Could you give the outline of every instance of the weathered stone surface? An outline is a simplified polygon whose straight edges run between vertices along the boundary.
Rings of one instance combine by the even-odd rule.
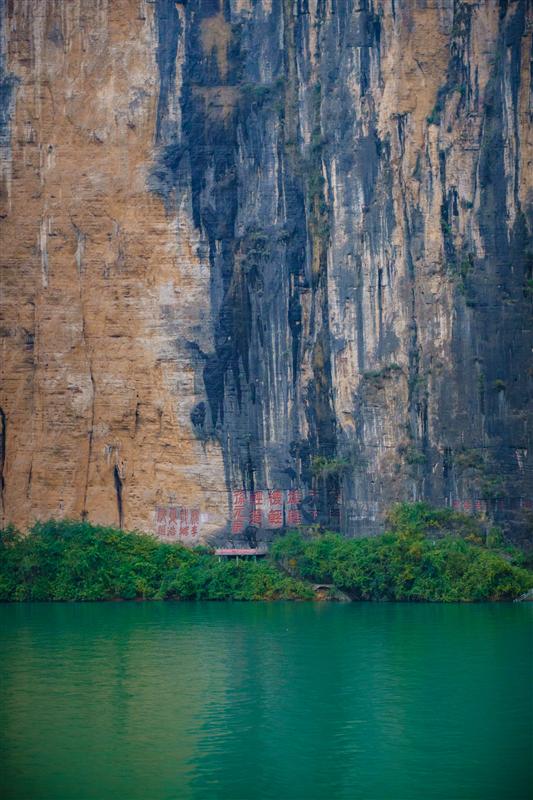
[[[144,528],[152,529],[155,505],[172,502],[208,512],[212,530],[225,523],[227,503],[220,446],[194,438],[188,412],[203,396],[203,383],[189,357],[186,341],[193,338],[209,348],[209,269],[199,256],[200,238],[185,207],[166,211],[160,198],[146,188],[152,161],[159,81],[156,58],[157,21],[152,3],[111,2],[19,2],[4,11],[7,71],[13,87],[10,151],[4,148],[3,295],[3,399],[6,434],[3,499],[5,518],[23,526],[36,517],[89,515],[91,520]]]
[[[156,508],[162,509],[166,534],[174,536],[182,508],[188,531],[197,524],[199,538],[226,537],[234,490],[316,490],[320,518],[352,535],[378,530],[384,510],[394,500],[423,498],[485,513],[524,536],[532,489],[530,426],[532,273],[531,8],[525,0],[512,2],[301,0],[188,0],[75,0],[7,3],[3,10],[0,142],[2,193],[2,504],[4,519],[23,526],[36,517],[88,515],[91,520],[156,530]]]
[[[532,589],[518,597],[514,602],[533,602],[533,589]]]

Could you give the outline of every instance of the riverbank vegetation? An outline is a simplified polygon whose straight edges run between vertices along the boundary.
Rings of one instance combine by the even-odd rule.
[[[37,522],[26,536],[10,528],[0,532],[0,601],[150,599],[268,600],[279,599],[314,599],[314,584],[331,585],[331,596],[338,596],[338,589],[352,600],[455,601],[511,600],[533,587],[533,573],[523,552],[505,546],[498,530],[486,530],[478,519],[420,503],[399,505],[390,512],[387,533],[377,537],[350,539],[316,529],[290,533],[275,540],[268,559],[261,561],[221,561],[207,548],[188,549],[179,544],[163,543],[148,535],[72,521]]]
[[[477,519],[445,509],[436,509],[422,503],[397,505],[388,516],[389,532],[377,537],[348,539],[335,534],[326,534],[307,538],[298,533],[292,533],[274,543],[270,556],[282,567],[305,580],[332,584],[354,600],[426,601],[457,602],[507,600],[516,598],[533,586],[533,572],[528,569],[528,556],[513,547],[505,547],[501,534],[496,528],[485,530]]]
[[[309,598],[313,596],[312,588],[286,574],[269,561],[220,561],[206,548],[189,549],[181,545],[161,542],[149,535],[71,521],[36,523],[26,537],[12,530],[3,531],[0,546],[0,601],[52,600],[175,599],[241,600]]]

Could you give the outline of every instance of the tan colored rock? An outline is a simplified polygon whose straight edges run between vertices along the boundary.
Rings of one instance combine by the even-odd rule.
[[[2,406],[6,417],[4,519],[24,528],[35,519],[88,516],[92,521],[148,530],[154,529],[155,506],[172,504],[202,511],[204,535],[224,523],[227,505],[220,451],[214,443],[204,446],[191,435],[187,409],[203,394],[186,352],[175,353],[174,339],[186,339],[208,314],[209,272],[196,256],[198,243],[185,208],[167,215],[160,199],[146,188],[151,164],[158,88],[155,59],[153,4],[118,0],[111,2],[33,2],[12,5],[5,19],[9,70],[17,77],[9,164],[4,165],[6,214],[2,222]],[[122,521],[117,506],[117,477],[122,485]]]

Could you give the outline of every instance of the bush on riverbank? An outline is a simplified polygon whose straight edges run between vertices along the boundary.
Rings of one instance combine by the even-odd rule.
[[[521,554],[511,548],[497,552],[491,548],[496,537],[494,533],[484,533],[478,521],[474,518],[445,509],[436,509],[423,503],[397,505],[389,515],[388,521],[392,530],[381,536],[361,539],[347,539],[333,533],[306,539],[296,532],[275,541],[270,556],[284,568],[306,580],[333,584],[356,600],[439,601],[445,602],[468,601],[506,600],[516,598],[533,586],[533,573],[520,567]]]
[[[420,503],[397,505],[389,515],[390,532],[378,537],[350,540],[336,534],[290,533],[274,542],[269,560],[258,562],[219,561],[207,548],[187,549],[181,545],[160,542],[151,536],[73,521],[37,523],[25,537],[11,528],[0,532],[0,601],[147,599],[208,599],[212,600],[307,599],[315,596],[311,583],[331,583],[355,600],[470,601],[513,599],[533,587],[533,573],[523,568],[520,552],[503,548],[495,532],[484,532],[476,519]]]
[[[148,535],[120,531],[112,528],[71,521],[51,522],[35,524],[26,537],[11,529],[0,532],[0,601],[86,600],[135,599],[165,599],[169,598],[222,600],[293,599],[308,599],[314,595],[310,587],[282,572],[269,562],[220,562],[204,548],[190,550],[179,544],[163,543]]]

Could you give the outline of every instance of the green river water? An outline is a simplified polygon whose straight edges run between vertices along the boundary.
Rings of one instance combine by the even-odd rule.
[[[532,729],[532,604],[450,605],[278,603],[155,603],[35,604],[1,606],[0,729],[0,797],[7,799],[70,800],[150,800],[198,798],[208,800],[319,800],[349,800],[518,799],[531,797]]]

